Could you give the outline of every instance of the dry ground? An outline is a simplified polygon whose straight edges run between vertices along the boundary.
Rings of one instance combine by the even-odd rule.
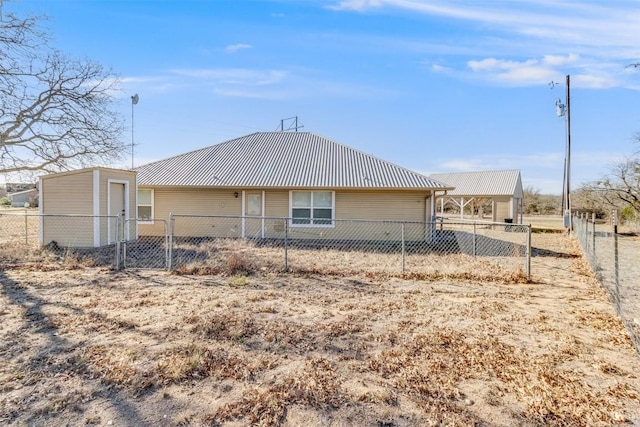
[[[315,275],[185,276],[150,271],[122,272],[76,266],[72,271],[52,266],[14,266],[0,271],[0,425],[224,426],[267,425],[300,426],[470,426],[581,426],[640,425],[640,361],[606,297],[587,269],[575,241],[561,234],[534,234],[533,282],[526,284],[501,281],[419,280],[378,275],[344,277]]]

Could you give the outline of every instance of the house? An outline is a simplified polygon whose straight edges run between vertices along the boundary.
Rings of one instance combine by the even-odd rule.
[[[423,226],[413,230],[414,238],[424,240],[428,226],[435,215],[435,198],[454,187],[310,132],[258,132],[142,166],[137,168],[138,230],[140,235],[162,235],[171,214],[242,217],[234,235],[238,237],[276,237],[282,235],[282,225],[269,225],[268,218],[289,218],[287,225],[291,236],[312,235],[316,238],[331,239],[362,238],[363,232],[356,236],[351,234],[344,220],[358,219],[415,221]],[[174,228],[174,235],[227,236],[214,226],[197,228],[193,225]]]
[[[61,247],[99,247],[115,243],[120,238],[131,238],[136,236],[136,222],[130,220],[135,218],[136,204],[136,172],[100,167],[91,167],[82,169],[48,175],[40,177],[39,184],[40,233],[40,244],[45,245],[52,242]],[[119,215],[123,220],[120,225],[113,218]]]
[[[35,188],[15,192],[7,194],[7,196],[11,201],[11,207],[23,207],[27,206],[30,207],[34,207],[38,206],[38,190]]]
[[[460,213],[460,218],[464,218],[464,208],[470,206],[473,217],[478,207],[480,219],[482,219],[482,206],[490,202],[491,209],[491,222],[507,222],[522,223],[523,190],[520,170],[499,170],[497,171],[490,171],[430,174],[430,178],[440,181],[455,188],[438,198],[440,210],[440,215],[444,215],[444,209],[447,204],[453,204]]]

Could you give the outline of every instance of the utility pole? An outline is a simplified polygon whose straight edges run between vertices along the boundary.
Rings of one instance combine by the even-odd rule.
[[[570,234],[572,230],[571,209],[570,185],[571,167],[571,131],[570,86],[570,75],[566,75],[566,82],[566,140],[565,165],[565,182],[564,197],[565,201],[564,210],[564,222],[568,233]]]
[[[570,114],[570,75],[567,75],[565,84],[566,92],[566,100],[564,105],[559,98],[556,102],[556,113],[558,117],[565,117],[566,137],[565,154],[563,183],[562,200],[562,211],[564,219],[564,226],[569,234],[572,232],[571,207],[570,187],[571,153],[571,135],[570,131],[571,127]],[[552,89],[558,83],[551,81],[550,85]]]

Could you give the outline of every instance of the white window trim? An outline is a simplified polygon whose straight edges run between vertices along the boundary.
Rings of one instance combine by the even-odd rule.
[[[304,228],[335,228],[335,191],[323,190],[289,190],[289,227]],[[331,220],[330,224],[293,224],[293,192],[308,192],[312,193],[312,204],[310,208],[313,212],[313,192],[331,192],[332,196],[331,215]]]
[[[155,212],[155,193],[153,188],[149,188],[141,187],[143,188],[138,187],[136,193],[136,198],[137,202],[136,207],[136,218],[138,224],[154,224]],[[145,204],[141,205],[139,202],[138,192],[141,190],[151,190],[151,217],[152,219],[148,221],[139,219],[138,214],[138,206],[150,206]]]

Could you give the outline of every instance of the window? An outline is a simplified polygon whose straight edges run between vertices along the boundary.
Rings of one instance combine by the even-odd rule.
[[[334,192],[330,191],[291,191],[290,195],[291,217],[291,224],[294,226],[333,226],[334,212]]]
[[[154,205],[153,207],[154,194],[153,189],[138,189],[137,198],[137,215],[138,221],[143,222],[152,222],[154,215]]]

